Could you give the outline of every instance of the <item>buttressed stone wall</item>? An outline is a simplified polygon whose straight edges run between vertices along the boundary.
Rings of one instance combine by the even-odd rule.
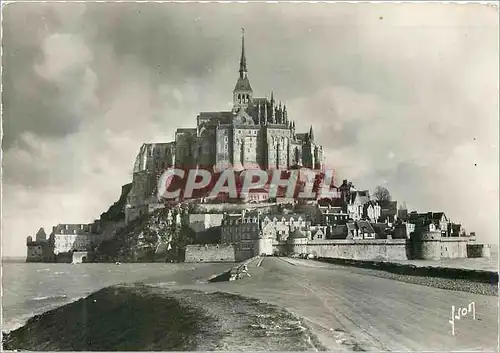
[[[392,240],[385,240],[329,240],[309,242],[307,246],[308,253],[314,254],[318,257],[347,259],[360,260],[404,260],[408,259],[407,247],[406,240],[402,239]]]

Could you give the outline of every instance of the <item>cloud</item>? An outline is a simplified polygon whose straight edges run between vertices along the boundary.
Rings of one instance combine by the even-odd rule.
[[[397,198],[416,208],[443,210],[488,241],[498,242],[498,21],[496,9],[478,5],[408,4],[86,4],[14,3],[3,8],[3,121],[4,127],[3,244],[5,254],[25,253],[24,240],[42,225],[49,228],[57,222],[89,222],[118,197],[121,185],[130,181],[132,164],[142,142],[171,140],[176,127],[194,126],[197,112],[227,109],[238,71],[240,27],[245,27],[249,76],[257,96],[268,96],[272,90],[284,103],[300,131],[306,131],[313,123],[316,139],[324,145],[329,163],[337,169],[339,178],[352,179],[358,187],[372,188],[383,182]]]

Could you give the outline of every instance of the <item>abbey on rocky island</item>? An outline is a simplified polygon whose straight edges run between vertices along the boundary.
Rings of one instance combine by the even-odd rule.
[[[323,147],[315,142],[312,125],[307,133],[295,133],[295,123],[289,117],[286,106],[276,102],[272,92],[269,98],[255,98],[248,76],[243,33],[242,35],[239,75],[233,93],[233,107],[231,111],[202,112],[198,115],[196,128],[183,128],[177,129],[174,142],[143,144],[137,156],[134,166],[134,183],[128,199],[129,207],[144,205],[148,198],[153,198],[158,175],[166,168],[175,166],[182,168],[205,168],[217,170],[223,170],[229,167],[238,170],[257,168],[266,169],[287,169],[293,167],[300,167],[321,170],[324,164]]]

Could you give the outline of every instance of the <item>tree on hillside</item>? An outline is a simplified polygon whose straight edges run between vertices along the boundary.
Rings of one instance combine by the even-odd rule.
[[[388,189],[382,186],[377,186],[375,190],[373,195],[378,201],[383,202],[388,202],[392,200],[391,194],[390,193]]]

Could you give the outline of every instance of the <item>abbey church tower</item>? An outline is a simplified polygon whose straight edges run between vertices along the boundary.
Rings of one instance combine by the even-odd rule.
[[[273,92],[266,97],[255,97],[248,76],[247,60],[244,34],[242,29],[238,76],[232,93],[233,99],[233,108],[228,111],[200,112],[197,118],[196,128],[178,128],[175,135],[175,141],[169,144],[168,160],[155,160],[155,165],[162,166],[171,165],[173,160],[176,166],[183,168],[192,168],[197,167],[221,170],[230,167],[237,169],[259,168],[264,169],[287,169],[291,167],[301,167],[319,169],[323,166],[323,148],[314,141],[312,126],[308,133],[296,133],[295,122],[291,119],[285,104],[275,100],[275,96]],[[304,121],[308,117],[299,117]],[[151,159],[148,153],[146,159]]]
[[[293,166],[312,168],[321,168],[323,157],[322,147],[315,144],[312,131],[304,134],[295,134],[295,122],[291,121],[285,104],[276,101],[273,93],[267,98],[255,98],[248,76],[244,31],[242,30],[238,77],[233,92],[233,107],[230,111],[208,112],[202,112],[198,115],[197,122],[193,144],[190,148],[186,147],[186,136],[182,140],[182,153],[186,156],[186,148],[191,151],[190,155],[196,160],[196,165],[207,167],[213,166],[220,170],[230,167],[237,169],[245,169],[258,167],[264,169],[287,169]]]
[[[248,77],[247,66],[245,52],[244,34],[244,30],[242,28],[241,51],[239,77],[237,81],[236,85],[233,91],[233,111],[239,111],[241,107],[246,109],[251,102],[253,93]]]

